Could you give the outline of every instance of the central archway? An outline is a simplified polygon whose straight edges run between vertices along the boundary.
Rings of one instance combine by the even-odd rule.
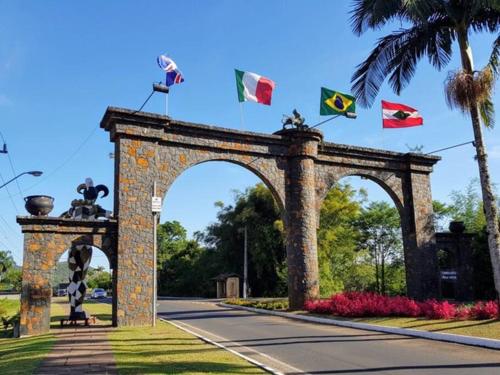
[[[286,295],[287,280],[283,278],[283,270],[286,270],[286,255],[283,240],[283,208],[270,186],[253,171],[238,163],[219,159],[206,161],[187,167],[176,179],[170,187],[164,199],[158,237],[158,275],[159,295],[190,297],[216,297],[216,277],[229,274],[238,275],[240,279],[239,296],[243,296],[245,227],[247,228],[248,260],[248,291],[250,296],[263,296]]]

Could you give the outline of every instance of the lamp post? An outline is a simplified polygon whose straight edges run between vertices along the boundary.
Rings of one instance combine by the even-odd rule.
[[[8,184],[15,180],[23,175],[28,174],[32,175],[33,176],[38,177],[42,175],[44,173],[40,171],[27,171],[29,172],[24,172],[16,176],[8,181],[2,185],[1,184],[0,189],[4,187]]]

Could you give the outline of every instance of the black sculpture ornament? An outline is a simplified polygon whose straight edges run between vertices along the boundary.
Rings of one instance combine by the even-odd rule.
[[[106,197],[109,193],[109,189],[104,185],[98,185],[94,187],[93,182],[91,178],[86,178],[85,183],[78,185],[77,190],[78,193],[83,195],[84,199],[76,199],[71,202],[71,208],[59,216],[66,218],[79,219],[86,219],[95,220],[101,217],[110,218],[113,212],[104,209],[99,205],[94,203],[99,196],[99,193],[103,193],[101,197],[102,198]]]
[[[104,185],[100,184],[94,187],[93,184],[93,180],[90,178],[86,178],[85,183],[78,185],[77,190],[78,193],[83,195],[85,200],[90,201],[94,203],[98,197],[99,192],[103,192],[102,198],[106,197],[109,193],[109,189]],[[82,192],[83,189],[83,193]]]
[[[287,126],[290,125],[292,129],[295,128],[300,130],[304,130],[308,128],[308,127],[305,123],[305,119],[295,108],[292,113],[292,116],[288,116],[284,115],[282,122],[283,126],[283,129],[287,129]]]

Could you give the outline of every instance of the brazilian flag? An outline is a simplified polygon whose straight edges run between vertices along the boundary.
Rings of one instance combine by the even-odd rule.
[[[322,87],[321,90],[320,115],[344,115],[348,112],[351,113],[355,113],[355,97],[335,91]]]

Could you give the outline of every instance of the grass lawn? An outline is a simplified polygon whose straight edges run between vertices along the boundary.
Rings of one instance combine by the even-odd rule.
[[[51,350],[56,338],[51,334],[37,336],[19,339],[15,338],[0,338],[0,374],[31,374],[45,356]],[[7,312],[3,315],[11,316],[15,315],[19,309],[19,301],[10,299],[0,299],[0,308]]]
[[[357,318],[351,319],[352,321],[393,327],[408,328],[433,332],[457,334],[462,335],[495,339],[500,339],[500,320],[431,320],[419,318],[404,318],[390,317],[388,318]]]
[[[108,334],[109,339],[112,346],[117,366],[120,374],[186,374],[203,374],[207,373],[220,374],[263,374],[263,371],[240,358],[226,351],[205,343],[193,336],[182,331],[167,323],[159,321],[156,327],[126,328],[117,329]]]
[[[142,373],[152,374],[181,373],[186,375],[207,373],[222,374],[260,374],[265,373],[258,368],[228,352],[213,346],[209,345],[169,324],[159,321],[157,327],[121,328],[113,330],[108,336],[120,374],[135,374]],[[17,339],[0,339],[0,374],[31,374],[51,349],[56,339],[55,335],[49,334],[34,337]],[[98,319],[98,324],[111,324],[111,305],[89,300],[84,302],[84,310]],[[67,318],[69,309],[67,297],[53,297],[51,307],[51,328],[59,327],[60,318]],[[0,300],[0,306],[8,305],[12,316],[19,310],[19,301],[7,300]]]
[[[97,301],[91,300],[85,300],[83,306],[84,311],[91,315],[95,316],[98,320],[98,324],[111,324],[111,311],[112,309],[110,304],[101,303]],[[59,326],[61,318],[67,318],[69,314],[69,303],[67,297],[53,297],[51,305],[51,328],[55,328]]]

